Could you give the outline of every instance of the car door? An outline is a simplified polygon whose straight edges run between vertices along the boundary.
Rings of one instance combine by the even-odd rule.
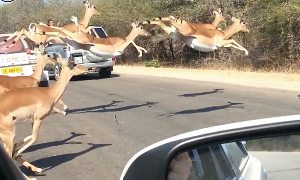
[[[23,174],[19,168],[14,162],[8,155],[8,154],[4,149],[1,143],[0,144],[0,174],[1,180],[26,180],[26,179]]]
[[[299,174],[298,162],[300,161],[299,151],[300,147],[300,115],[296,115],[253,120],[227,124],[201,129],[177,135],[155,143],[143,149],[135,154],[128,162],[124,168],[119,180],[180,180],[264,180],[270,179],[279,180],[286,178],[290,180],[298,180]],[[247,151],[244,145],[247,144]]]

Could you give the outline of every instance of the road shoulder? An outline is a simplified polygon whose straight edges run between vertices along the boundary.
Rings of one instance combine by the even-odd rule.
[[[262,88],[271,88],[285,90],[296,91],[300,90],[300,74],[269,73],[247,72],[238,71],[226,70],[198,70],[192,69],[158,68],[153,68],[138,66],[123,66],[116,65],[114,68],[114,74],[126,74],[147,76],[162,77],[183,79],[190,80],[202,81],[215,82],[246,86]]]

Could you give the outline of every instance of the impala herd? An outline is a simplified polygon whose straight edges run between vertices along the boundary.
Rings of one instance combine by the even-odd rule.
[[[130,44],[134,45],[139,53],[142,57],[142,51],[147,52],[144,48],[138,46],[134,43],[134,39],[138,36],[149,36],[149,33],[143,29],[143,25],[148,24],[157,25],[161,27],[172,39],[183,42],[192,48],[202,52],[208,52],[216,50],[219,47],[231,47],[239,49],[243,51],[248,55],[248,51],[234,40],[228,38],[240,31],[249,32],[245,22],[243,22],[239,19],[232,17],[233,24],[227,29],[223,30],[217,27],[220,22],[225,22],[220,9],[213,12],[215,16],[214,21],[210,24],[195,23],[171,16],[167,17],[159,17],[152,20],[131,22],[132,29],[128,36],[123,38],[115,37],[99,38],[95,32],[96,38],[87,33],[94,28],[88,24],[93,15],[100,14],[96,7],[87,1],[84,1],[85,9],[84,17],[79,22],[74,15],[71,19],[74,23],[59,27],[51,26],[41,23],[30,23],[29,30],[23,29],[14,33],[7,39],[0,43],[0,45],[4,45],[11,39],[15,37],[14,41],[5,47],[11,49],[21,36],[26,36],[36,44],[40,46],[39,51],[35,52],[38,54],[36,68],[31,76],[23,76],[13,77],[2,75],[0,77],[0,138],[5,149],[11,157],[26,167],[35,172],[42,172],[41,168],[36,167],[28,162],[21,158],[21,153],[37,141],[39,133],[39,129],[43,120],[54,110],[61,114],[66,115],[67,106],[60,99],[64,92],[72,76],[84,73],[88,70],[80,65],[75,63],[72,59],[64,60],[56,55],[52,57],[46,53],[44,47],[48,42],[61,43],[71,42],[72,46],[79,44],[85,49],[101,56],[110,57],[115,57],[121,55],[126,47]],[[62,70],[58,81],[52,87],[38,87],[42,74],[44,68],[46,64],[54,64],[57,62],[62,65]],[[20,142],[14,143],[17,122],[26,119],[31,119],[32,129],[32,134]],[[64,106],[64,112],[55,107],[57,102]],[[169,22],[170,26],[165,25],[165,21]],[[24,173],[27,179],[36,179],[27,177]]]

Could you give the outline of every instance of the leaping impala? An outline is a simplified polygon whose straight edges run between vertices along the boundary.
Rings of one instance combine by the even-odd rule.
[[[228,28],[222,31],[213,29],[207,29],[203,27],[198,27],[194,34],[188,36],[184,36],[184,40],[183,40],[188,46],[201,52],[210,52],[215,50],[219,48],[220,47],[231,47],[244,51],[246,56],[248,55],[248,51],[234,40],[229,38],[239,31],[248,32],[249,32],[249,30],[246,26],[246,22],[241,22],[241,20],[234,17],[232,17],[232,21],[234,22],[231,27]],[[186,31],[186,24],[187,22],[183,20],[177,21],[174,19],[170,17],[170,21],[175,28],[182,34],[184,35],[185,29]]]
[[[44,54],[46,55],[42,55],[38,51],[38,55],[37,62],[35,70],[32,75],[28,76],[19,76],[13,77],[4,75],[0,75],[0,96],[6,92],[19,88],[36,87],[38,87],[40,82],[43,70],[46,65],[47,64],[51,64],[55,65],[55,60],[50,57],[50,55]],[[64,102],[60,99],[57,101],[63,106],[64,110],[65,111],[62,111],[55,107],[53,107],[54,111],[61,114],[66,115],[66,110],[68,109],[67,105],[63,103]]]
[[[203,27],[197,27],[194,34],[190,34],[187,27],[189,23],[183,20],[176,21],[175,17],[170,16],[168,20],[176,29],[177,34],[181,35],[180,36],[180,40],[187,44],[190,47],[201,52],[210,52],[215,50],[219,48],[220,47],[232,47],[241,50],[245,51],[245,55],[248,55],[248,51],[243,47],[236,42],[235,40],[229,39],[231,36],[240,31],[249,32],[249,30],[246,26],[246,22],[241,22],[240,19],[237,19],[233,17],[232,18],[233,23],[232,26],[222,31],[221,30],[211,29],[207,29]],[[189,34],[188,36],[185,36],[185,33]]]
[[[148,20],[143,22],[143,24],[154,24],[159,26],[173,39],[181,42],[182,40],[183,42],[183,34],[181,34],[171,23],[171,26],[167,26],[163,21],[170,21],[170,17],[163,17],[165,18],[157,17],[159,18],[154,18],[153,21]],[[189,22],[189,26],[187,28],[191,29],[189,30],[190,34],[193,34],[195,31],[195,26],[199,27],[203,27],[209,29],[216,29],[219,23],[222,22],[226,22],[221,12],[221,9],[218,9],[218,11],[213,11],[213,13],[215,16],[215,18],[213,22],[209,24],[199,23],[195,23]],[[181,19],[176,19],[175,17],[171,16],[172,18],[178,20],[176,21],[181,21]]]
[[[73,43],[77,43],[76,42],[84,45],[85,43],[85,50],[87,50],[99,55],[100,56],[108,58],[111,58],[122,55],[125,48],[131,43],[133,44],[139,53],[139,57],[143,56],[142,55],[142,51],[147,52],[146,49],[142,48],[143,47],[138,46],[134,43],[134,39],[139,35],[144,36],[149,36],[150,34],[146,31],[143,28],[142,23],[137,20],[135,24],[134,22],[131,23],[132,29],[128,36],[124,37],[126,38],[116,37],[98,38],[86,33],[85,31],[89,30],[90,27],[85,30],[80,29],[80,31],[73,33],[63,28],[57,27],[52,27],[56,29],[58,29],[61,33],[57,36],[60,36],[60,34],[65,34],[70,37],[67,38]],[[76,19],[77,18],[72,18],[72,20],[75,20],[75,24],[77,24]]]
[[[26,167],[31,169],[31,170],[39,173],[43,170],[33,165],[21,158],[21,153],[38,140],[39,130],[43,120],[50,114],[54,106],[63,94],[67,86],[69,81],[73,75],[78,75],[83,73],[87,71],[83,66],[77,65],[70,59],[68,60],[64,60],[57,56],[57,60],[62,64],[62,70],[61,75],[59,79],[53,86],[49,87],[39,87],[21,88],[12,90],[4,94],[0,98],[0,137],[3,143],[4,147],[9,155],[11,157]],[[14,140],[16,132],[15,124],[20,121],[28,118],[32,118],[32,134],[24,139],[24,140],[15,144],[19,145],[14,147]],[[28,180],[32,180],[36,178],[30,178],[25,175]],[[20,147],[20,149],[16,149]]]
[[[39,23],[31,23],[29,26],[29,32],[25,29],[24,28],[20,31],[18,31],[14,33],[9,37],[2,42],[0,44],[1,45],[5,43],[9,40],[16,36],[14,40],[11,45],[7,46],[7,48],[9,48],[13,47],[20,37],[24,35],[34,42],[37,45],[41,44],[45,44],[51,40],[55,43],[63,43],[63,41],[59,38],[56,36],[52,36],[59,33],[57,29],[53,29],[52,26],[45,26],[41,24],[43,23],[37,24]],[[90,20],[93,15],[100,15],[100,14],[96,7],[93,5],[88,1],[83,1],[84,4],[86,9],[85,8],[85,13],[83,17],[79,22],[78,25],[81,29],[85,29],[88,27]],[[77,27],[74,22],[61,27],[71,32],[75,32],[77,31]]]

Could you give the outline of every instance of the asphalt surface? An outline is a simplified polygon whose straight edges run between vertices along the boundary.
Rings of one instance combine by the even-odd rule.
[[[298,93],[278,90],[262,89],[228,85],[219,83],[212,83],[153,77],[114,74],[110,79],[99,79],[97,75],[89,75],[70,82],[62,98],[69,108],[69,114],[65,116],[54,113],[45,119],[41,127],[38,141],[25,152],[23,157],[34,165],[44,168],[49,167],[46,171],[39,175],[34,175],[40,180],[52,179],[67,180],[91,179],[112,180],[119,179],[124,166],[133,155],[145,147],[163,139],[186,132],[210,126],[254,119],[285,115],[299,114],[300,101],[297,97]],[[27,121],[18,123],[16,141],[20,140],[30,134],[31,124]],[[23,168],[22,169],[26,174],[33,175]],[[121,127],[116,122],[114,118],[115,114]],[[57,107],[62,108],[58,103]]]
[[[284,179],[295,180],[299,179],[300,173],[300,163],[299,165],[300,159],[300,153],[298,152],[267,152],[256,151],[252,152],[248,152],[255,157],[261,161],[262,165],[266,170],[268,175],[268,180],[280,180]]]

